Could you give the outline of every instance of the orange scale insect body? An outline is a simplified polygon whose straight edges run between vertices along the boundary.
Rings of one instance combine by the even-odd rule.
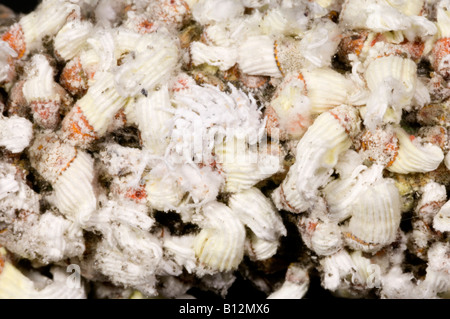
[[[81,146],[85,146],[98,138],[98,136],[94,129],[89,123],[87,119],[78,105],[75,105],[72,110],[68,113],[62,122],[62,127],[63,137],[70,142]]]
[[[84,70],[81,62],[79,57],[75,57],[75,58],[68,62],[62,71],[60,78],[60,83],[71,95],[80,97],[84,95],[88,88],[88,79],[93,77],[93,73],[90,77]]]
[[[434,46],[432,52],[432,66],[434,70],[442,75],[447,80],[450,76],[450,38],[442,38],[437,41]]]

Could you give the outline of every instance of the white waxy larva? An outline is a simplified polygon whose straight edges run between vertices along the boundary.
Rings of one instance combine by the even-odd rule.
[[[289,265],[285,278],[285,281],[280,288],[270,294],[266,299],[302,299],[306,293],[309,287],[310,282],[309,275],[306,269],[300,265],[294,263]]]
[[[430,226],[433,218],[436,214],[441,208],[447,200],[447,195],[445,186],[439,184],[435,182],[429,182],[421,189],[422,193],[419,201],[416,206],[415,211],[416,216],[425,221]]]
[[[439,146],[428,143],[421,144],[418,138],[411,140],[411,136],[403,129],[400,127],[393,129],[399,141],[399,147],[397,156],[391,166],[387,167],[389,171],[397,173],[406,174],[416,172],[429,172],[435,170],[444,159],[444,154]]]
[[[424,281],[420,282],[420,286],[425,292],[424,298],[432,298],[436,295],[444,298],[450,294],[450,264],[448,256],[450,252],[450,247],[448,243],[436,242],[430,248],[428,252],[428,266],[426,269],[426,276]]]
[[[242,260],[244,252],[245,232],[245,227],[230,208],[223,204],[218,202],[211,202],[203,207],[203,214],[205,219],[202,223],[202,229],[196,237],[194,241],[194,246],[195,254],[201,264],[216,271],[227,271],[236,269]]]

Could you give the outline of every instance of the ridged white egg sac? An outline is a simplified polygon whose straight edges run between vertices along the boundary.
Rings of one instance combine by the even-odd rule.
[[[421,195],[420,199],[417,204],[415,210],[415,216],[423,220],[426,224],[431,225],[435,216],[440,210],[442,206],[446,203],[447,199],[447,195],[445,186],[431,181],[426,184],[421,190]]]
[[[228,205],[235,213],[242,223],[248,227],[251,231],[249,245],[250,257],[254,260],[263,260],[271,257],[276,253],[279,243],[280,236],[286,236],[287,232],[279,214],[270,200],[264,196],[260,190],[254,187],[234,194],[229,198]]]
[[[36,212],[26,211],[22,211],[16,220],[7,226],[0,235],[0,245],[5,247],[10,251],[22,257],[40,264],[45,265],[63,260],[63,259],[78,256],[84,252],[85,248],[83,237],[82,229],[70,221],[61,216],[48,211],[41,215]]]
[[[438,213],[434,216],[433,221],[433,228],[438,231],[443,232],[449,232],[450,230],[450,201],[447,201],[440,209]]]
[[[318,23],[311,29],[306,32],[300,42],[300,47],[302,55],[306,62],[305,65],[321,68],[322,67],[330,67],[331,65],[333,55],[336,53],[341,37],[341,31],[337,24],[326,19],[323,23]]]
[[[54,70],[45,56],[40,54],[35,54],[32,58],[28,68],[28,74],[23,87],[23,94],[32,111],[34,122],[43,128],[48,129],[56,129],[60,121],[61,96],[58,88],[58,84],[53,80],[54,76]]]
[[[403,174],[418,172],[430,172],[436,169],[444,159],[444,154],[439,146],[428,143],[422,143],[420,138],[407,134],[403,128],[397,126],[394,131],[399,141],[399,146],[397,154],[391,166],[387,167],[388,170],[392,172]]]
[[[13,153],[18,153],[22,152],[25,148],[29,146],[33,135],[32,123],[24,117],[20,117],[15,115],[11,115],[13,116],[7,117],[0,116],[0,147],[5,147],[9,151]]]
[[[449,42],[450,34],[450,11],[445,1],[440,3],[437,7],[437,29],[438,27],[437,39],[433,47],[432,52],[430,56],[430,62],[432,63],[433,69],[441,75],[447,80],[450,75],[450,70],[449,61],[450,57],[449,54],[450,40]]]
[[[35,271],[27,276],[24,274],[8,259],[6,250],[2,246],[0,249],[0,259],[2,267],[0,269],[0,299],[87,299],[87,293],[81,280],[80,274],[77,275],[80,281],[71,279],[72,274],[59,267],[53,267],[50,271],[54,277],[51,279]]]
[[[205,25],[228,21],[243,15],[245,9],[241,1],[235,0],[214,0],[210,1],[204,0],[200,0],[191,6],[193,18],[198,22]]]
[[[396,114],[398,114],[397,118],[401,118],[401,111],[404,109],[408,110],[411,106],[412,100],[415,94],[417,79],[416,73],[417,69],[416,64],[410,59],[406,59],[398,56],[391,55],[378,58],[370,62],[364,74],[367,85],[372,93],[367,102],[367,113],[365,114],[364,123],[369,129],[373,129],[378,125],[382,124],[385,115],[389,107]]]
[[[312,70],[301,70],[301,76],[305,82],[305,86],[311,105],[311,111],[315,114],[324,112],[342,104],[346,104],[348,101],[354,85],[351,81],[341,74],[329,68],[323,67],[325,68],[316,68]]]
[[[312,124],[311,105],[310,100],[307,95],[307,86],[302,75],[294,72],[289,74],[284,77],[282,82],[278,87],[270,103],[266,108],[265,115],[267,118],[266,127],[268,134],[274,139],[278,138],[282,140],[291,139],[297,139],[303,136],[307,129]]]
[[[164,234],[163,243],[163,248],[165,252],[169,257],[172,260],[178,265],[183,268],[189,273],[194,273],[198,270],[197,260],[195,255],[194,246],[195,235],[190,234],[181,236],[173,236]]]
[[[270,200],[258,189],[254,187],[234,194],[229,199],[228,205],[234,212],[244,225],[250,228],[255,235],[266,240],[273,241],[277,241],[282,236],[286,236],[286,229],[280,216]]]
[[[61,141],[55,134],[41,134],[35,138],[33,143],[29,149],[31,164],[44,178],[52,184],[55,193],[55,204],[62,214],[76,223],[83,224],[88,220],[90,216],[97,207],[97,202],[93,184],[94,180],[94,160],[89,154]]]
[[[196,41],[191,43],[190,48],[191,62],[196,66],[200,65],[204,63],[209,64],[207,65],[217,66],[220,70],[225,71],[229,69],[236,64],[238,57],[238,53],[236,48],[232,46],[231,47],[213,46],[204,44],[200,42]]]
[[[313,251],[319,256],[326,256],[331,255],[343,248],[343,237],[340,229],[337,223],[326,221],[325,222],[319,219],[312,217],[302,217],[299,222],[298,227],[300,233],[303,241],[307,247]]]
[[[240,45],[238,49],[238,63],[242,72],[251,75],[258,75],[269,76],[277,78],[281,78],[282,74],[277,63],[276,56],[273,51],[276,47],[275,42],[270,36],[260,35],[262,36],[254,36],[247,38],[245,42]]]
[[[194,240],[194,250],[199,262],[206,267],[220,272],[233,270],[236,269],[241,262],[244,254],[244,245],[246,234],[245,227],[233,211],[227,206],[218,202],[211,202],[204,206],[202,210],[204,219],[199,225],[203,228]]]
[[[310,282],[308,271],[303,267],[299,264],[293,263],[289,265],[289,266],[285,276],[285,280],[282,286],[268,296],[267,299],[302,299],[308,290]]]
[[[156,271],[162,257],[162,251],[161,244],[158,239],[146,231],[120,224],[109,227],[109,233],[105,233],[102,241],[97,245],[94,258],[95,260],[95,269],[109,278],[112,283],[140,290],[145,294],[151,296],[156,294]]]
[[[9,44],[10,47],[16,51],[18,55],[16,59],[21,58],[34,50],[42,48],[42,42],[45,36],[52,36],[58,32],[65,23],[67,18],[71,14],[79,15],[80,11],[79,6],[68,1],[50,0],[45,0],[32,12],[22,17],[19,22],[13,25],[2,35],[1,39]]]
[[[346,242],[351,248],[368,252],[374,252],[389,244],[395,240],[400,224],[401,215],[400,198],[399,192],[393,180],[382,178],[382,166],[373,166],[362,173],[361,179],[364,181],[352,191],[359,193],[352,203],[352,215],[348,226],[343,226],[343,231]]]
[[[178,63],[179,55],[179,50],[176,43],[170,36],[157,33],[151,33],[143,36],[137,43],[136,47],[132,49],[135,54],[129,54],[124,56],[120,64],[115,71],[114,80],[117,91],[124,97],[129,97],[136,96],[143,89],[149,91],[168,80]]]
[[[342,105],[320,115],[309,128],[298,144],[297,147],[296,161],[289,171],[283,182],[272,194],[272,198],[278,209],[283,209],[297,213],[305,211],[313,205],[317,198],[319,188],[328,183],[334,167],[338,160],[339,155],[349,149],[351,145],[351,137],[355,136],[359,130],[360,121],[357,110],[350,106]]]
[[[175,109],[171,106],[170,97],[167,85],[163,85],[156,91],[149,91],[147,97],[143,96],[139,97],[134,106],[134,111],[135,119],[141,135],[143,146],[153,154],[160,156],[164,155],[170,141],[170,136]]]
[[[407,1],[412,3],[407,5],[403,2],[393,1],[387,1],[367,0],[363,1],[347,0],[343,5],[340,20],[341,24],[348,28],[355,29],[368,29],[376,32],[401,31],[409,40],[414,41],[415,37],[426,37],[436,34],[436,27],[431,21],[420,15],[424,2],[420,0],[416,1]]]
[[[114,75],[109,72],[96,72],[93,82],[90,86],[87,93],[79,100],[76,103],[68,114],[64,118],[62,124],[61,134],[63,138],[74,145],[84,147],[96,139],[105,134],[113,118],[117,113],[126,103],[126,98],[120,96],[115,87],[114,82]]]
[[[283,153],[278,143],[270,143],[258,145],[248,146],[245,140],[239,139],[230,140],[222,144],[216,145],[214,149],[216,165],[223,174],[225,181],[225,191],[230,192],[238,192],[252,187],[261,181],[273,175],[281,170],[281,166],[282,160],[281,156]]]
[[[56,55],[65,61],[69,61],[79,54],[87,45],[87,41],[93,29],[92,22],[75,19],[67,22],[59,31],[55,36],[54,41],[54,45],[55,55]]]
[[[163,211],[176,210],[179,205],[180,205],[185,193],[181,187],[180,182],[177,178],[164,163],[163,163],[156,166],[147,174],[143,176],[148,204],[153,209]]]
[[[450,247],[448,243],[436,242],[430,248],[428,252],[428,266],[426,269],[426,275],[424,280],[419,285],[421,289],[425,292],[425,298],[447,298],[450,293],[450,264],[448,256],[450,252]]]
[[[344,249],[332,255],[325,257],[320,260],[320,264],[322,268],[322,286],[326,289],[332,291],[336,296],[344,298],[360,298],[366,295],[373,288],[379,288],[381,279],[381,270],[380,266],[376,264],[372,264],[370,259],[362,255],[361,251],[355,251],[350,253]]]

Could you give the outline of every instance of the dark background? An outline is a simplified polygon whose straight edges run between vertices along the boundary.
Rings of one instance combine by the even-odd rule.
[[[16,12],[27,13],[33,11],[34,9],[40,1],[41,0],[0,0],[0,4],[5,5],[12,9]]]

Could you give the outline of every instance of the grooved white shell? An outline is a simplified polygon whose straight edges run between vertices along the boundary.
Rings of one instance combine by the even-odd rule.
[[[217,202],[211,202],[203,207],[203,212],[205,219],[201,232],[197,235],[194,241],[194,248],[196,256],[201,264],[218,271],[227,271],[236,269],[239,264],[242,260],[244,251],[245,231],[244,225],[240,221],[232,210],[224,204]]]
[[[234,212],[241,222],[251,229],[257,237],[270,241],[277,241],[280,236],[286,236],[286,230],[280,216],[269,199],[265,197],[263,193],[258,189],[254,187],[234,194],[230,197],[228,205]]]
[[[282,74],[278,68],[274,53],[275,43],[271,37],[263,35],[261,36],[251,36],[246,39],[245,42],[240,45],[238,49],[238,64],[243,73],[251,75],[257,75],[270,76],[278,78],[282,77]]]
[[[444,155],[440,147],[437,146],[430,143],[421,144],[418,138],[415,138],[412,142],[408,133],[403,129],[398,127],[394,130],[399,141],[399,145],[398,154],[391,166],[387,167],[388,171],[404,174],[415,172],[429,172],[435,170],[444,159]]]
[[[87,21],[73,20],[66,23],[59,31],[56,35],[54,39],[54,48],[57,54],[63,59],[67,61],[73,58],[79,54],[84,48],[87,44],[87,40],[93,28],[93,24]]]
[[[4,147],[13,153],[18,153],[23,151],[30,143],[33,135],[32,124],[28,119],[14,115],[10,117],[0,117],[0,146]]]
[[[311,237],[311,248],[317,255],[322,256],[330,255],[336,252],[342,248],[343,244],[342,235],[338,225],[334,223],[328,222],[323,223],[319,222],[315,228]]]
[[[236,64],[238,55],[236,47],[227,47],[206,45],[200,42],[195,41],[191,43],[190,48],[190,52],[193,64],[197,66],[205,63],[209,65],[216,66],[223,71],[227,70]]]

